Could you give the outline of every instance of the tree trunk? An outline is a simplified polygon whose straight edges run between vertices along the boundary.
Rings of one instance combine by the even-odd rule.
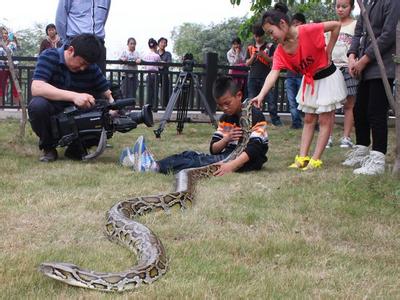
[[[6,51],[9,70],[12,77],[12,81],[14,82],[20,101],[21,109],[22,116],[20,124],[20,130],[19,135],[22,140],[25,136],[25,129],[27,121],[27,114],[25,100],[22,94],[21,88],[18,79],[17,75],[13,62],[11,52],[5,44],[3,40],[1,38],[0,41],[0,47],[1,47]]]
[[[395,86],[396,94],[396,112],[395,114],[396,118],[395,122],[396,126],[396,154],[395,163],[393,169],[393,174],[400,177],[400,20],[397,25],[396,32],[396,55],[395,59],[396,67],[396,74],[395,78],[396,78],[395,82],[396,82]]]

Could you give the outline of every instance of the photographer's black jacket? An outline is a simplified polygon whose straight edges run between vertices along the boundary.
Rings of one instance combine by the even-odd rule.
[[[252,106],[252,132],[247,146],[245,150],[250,159],[239,171],[244,171],[259,170],[267,160],[266,154],[268,150],[268,136],[266,128],[267,123],[264,116],[260,110]],[[239,115],[231,115],[223,114],[220,119],[217,130],[213,134],[210,144],[210,150],[211,154],[220,154],[212,152],[212,145],[222,139],[224,130],[229,130],[233,128],[240,128],[239,121]],[[227,151],[232,152],[236,147],[238,142],[231,141],[222,152]]]

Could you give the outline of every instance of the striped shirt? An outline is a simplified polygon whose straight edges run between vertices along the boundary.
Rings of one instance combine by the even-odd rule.
[[[90,93],[95,97],[109,89],[108,82],[97,65],[93,64],[89,65],[84,71],[76,72],[71,72],[67,67],[65,63],[64,52],[63,48],[46,49],[38,58],[33,77],[33,80],[39,80],[48,83],[57,88],[81,93]]]
[[[252,127],[249,141],[244,151],[246,152],[250,160],[239,170],[256,170],[261,168],[263,164],[267,161],[266,154],[268,150],[268,136],[266,128],[267,124],[264,116],[260,110],[252,106]],[[231,128],[239,128],[239,115],[231,115],[223,114],[220,118],[217,129],[213,134],[210,145],[210,150],[211,154],[219,154],[217,153],[212,153],[212,145],[216,142],[220,141],[223,137],[223,132],[231,130]],[[231,152],[237,147],[238,141],[231,141],[222,152],[227,151]]]

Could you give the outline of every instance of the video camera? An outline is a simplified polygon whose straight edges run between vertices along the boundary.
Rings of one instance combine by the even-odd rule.
[[[108,139],[112,137],[115,131],[124,133],[136,128],[138,124],[144,123],[148,127],[153,126],[153,117],[150,106],[146,104],[140,112],[123,112],[124,108],[135,105],[135,98],[126,98],[110,103],[106,100],[96,100],[95,106],[87,110],[81,110],[73,106],[68,107],[61,113],[51,118],[51,125],[52,135],[58,146],[64,147],[72,145],[75,149],[75,155],[77,159],[87,160],[99,156],[104,150]],[[88,153],[89,147],[98,146],[94,153]],[[118,115],[114,118],[109,111],[118,111]]]
[[[193,72],[194,62],[193,56],[192,53],[187,53],[183,56],[182,65],[182,71],[187,72]]]

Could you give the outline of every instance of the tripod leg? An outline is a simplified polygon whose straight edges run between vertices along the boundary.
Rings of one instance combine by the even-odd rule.
[[[154,130],[155,136],[156,134],[156,138],[160,138],[161,136],[161,134],[165,127],[167,122],[170,118],[172,114],[173,110],[177,100],[178,100],[181,93],[181,89],[180,88],[176,88],[172,94],[169,101],[165,111],[161,119],[160,124],[157,130]]]
[[[184,122],[187,121],[187,116],[188,104],[190,93],[190,85],[188,86],[184,86],[180,97],[178,101],[177,114],[177,133],[180,134],[182,133],[184,126]]]

